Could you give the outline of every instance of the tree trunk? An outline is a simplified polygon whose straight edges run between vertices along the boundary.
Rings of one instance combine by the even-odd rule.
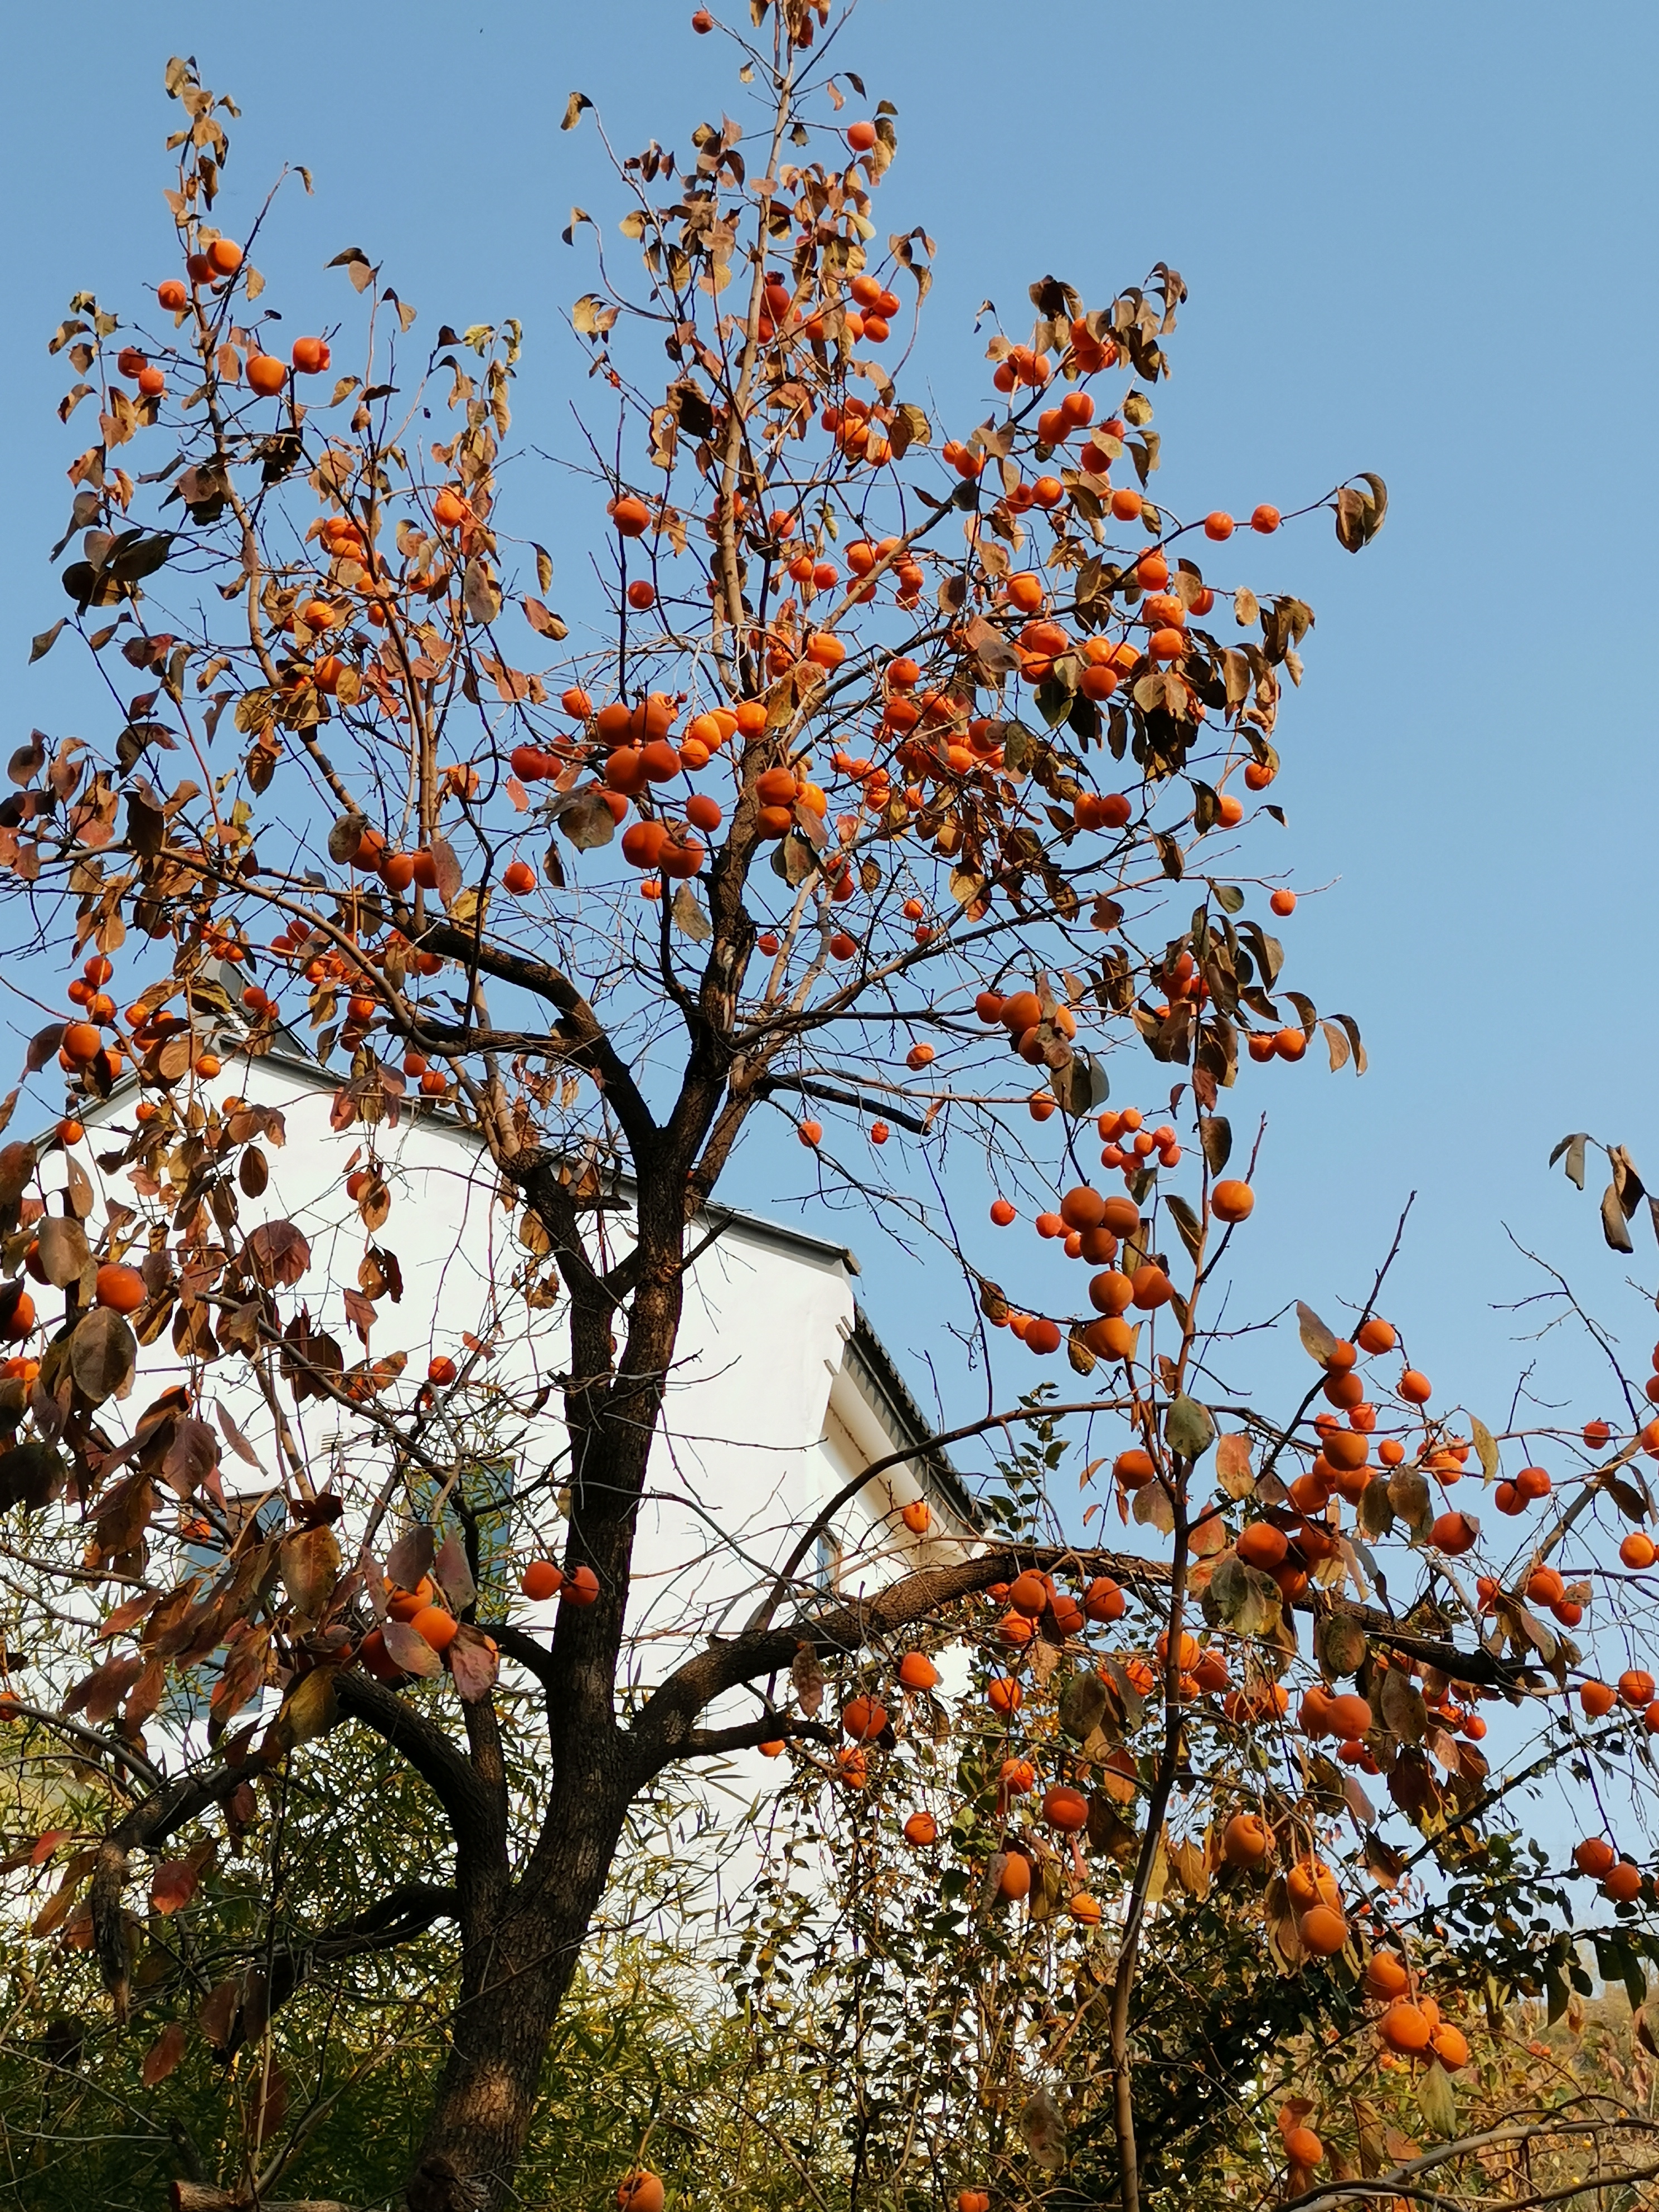
[[[408,2192],[410,2212],[460,2212],[471,2204],[495,2207],[507,2200],[532,2124],[547,2048],[606,1881],[626,1814],[629,1794],[619,1776],[590,1772],[562,1777],[538,1849],[520,1881],[509,1888],[489,1883],[477,1899],[463,1902],[463,1964],[448,2051]],[[464,2186],[450,2191],[444,2185],[455,2177]]]
[[[612,1334],[617,1302],[593,1272],[568,1192],[532,1176],[529,1192],[570,1285],[573,1383],[564,1397],[573,1465],[565,1572],[591,1567],[599,1585],[591,1605],[561,1607],[545,1676],[552,1790],[538,1842],[514,1879],[505,1853],[473,1855],[457,1837],[462,1972],[447,2055],[407,2195],[409,2212],[471,2212],[508,2199],[534,2118],[544,2056],[611,1869],[630,1802],[645,1777],[618,1727],[615,1694],[641,1494],[682,1316],[687,1152],[641,1158],[636,1143],[638,1240],[624,1345],[618,1358]]]

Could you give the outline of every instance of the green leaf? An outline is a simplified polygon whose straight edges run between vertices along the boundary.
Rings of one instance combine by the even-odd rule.
[[[1039,685],[1035,695],[1036,703],[1048,728],[1055,728],[1067,719],[1071,710],[1073,695],[1072,690],[1051,676]]]
[[[1215,1427],[1208,1409],[1183,1393],[1175,1397],[1169,1405],[1164,1419],[1164,1439],[1171,1450],[1194,1460],[1202,1455],[1214,1441]]]
[[[1350,1615],[1334,1613],[1322,1617],[1315,1631],[1314,1650],[1327,1672],[1335,1678],[1356,1676],[1366,1658],[1368,1645],[1364,1632]]]
[[[1282,1609],[1279,1590],[1270,1579],[1229,1553],[1218,1561],[1206,1593],[1206,1610],[1212,1605],[1221,1623],[1243,1636],[1260,1636],[1267,1632],[1280,1617]]]
[[[1165,1209],[1175,1221],[1179,1233],[1190,1258],[1196,1263],[1202,1242],[1202,1225],[1190,1205],[1177,1194],[1167,1192],[1164,1195]]]
[[[1230,1121],[1224,1117],[1212,1115],[1205,1117],[1200,1123],[1200,1143],[1212,1175],[1219,1176],[1224,1169],[1231,1152],[1232,1135]]]
[[[1419,2085],[1419,2101],[1425,2124],[1431,2132],[1443,2140],[1449,2139],[1456,2131],[1456,2101],[1449,2077],[1437,2058],[1431,2063]]]

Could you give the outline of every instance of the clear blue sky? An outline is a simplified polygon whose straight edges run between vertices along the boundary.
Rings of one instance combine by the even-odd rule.
[[[1034,9],[866,0],[842,55],[899,108],[900,162],[884,186],[884,228],[925,222],[939,246],[926,343],[940,413],[963,427],[980,300],[1020,307],[1030,279],[1052,270],[1100,301],[1164,258],[1192,287],[1160,412],[1167,495],[1176,508],[1295,507],[1362,466],[1387,477],[1393,501],[1383,537],[1358,561],[1340,552],[1324,520],[1258,550],[1255,574],[1316,606],[1306,684],[1283,722],[1285,857],[1308,897],[1285,932],[1304,988],[1360,1019],[1373,1064],[1363,1082],[1304,1065],[1246,1072],[1235,1124],[1273,1115],[1248,1262],[1252,1301],[1361,1296],[1407,1189],[1420,1191],[1416,1229],[1389,1300],[1425,1361],[1498,1425],[1518,1356],[1493,1302],[1532,1286],[1503,1237],[1508,1221],[1613,1310],[1621,1266],[1601,1250],[1593,1206],[1544,1170],[1550,1144],[1570,1127],[1622,1139],[1659,1176],[1648,1108],[1656,1068],[1644,1022],[1656,738],[1647,692],[1655,566],[1651,115],[1659,21],[1651,7],[1501,5],[1189,4],[1167,17],[1066,1]],[[69,442],[52,416],[66,380],[43,345],[78,285],[137,307],[139,280],[165,273],[162,64],[180,50],[245,108],[221,216],[233,231],[284,158],[311,166],[318,197],[292,199],[265,266],[296,330],[345,305],[330,254],[361,244],[433,327],[520,314],[530,341],[518,426],[542,445],[566,445],[580,370],[557,313],[588,284],[591,256],[559,242],[573,201],[615,219],[592,127],[556,129],[570,88],[591,94],[619,148],[687,142],[690,124],[740,97],[720,43],[685,36],[686,0],[591,6],[372,0],[284,31],[264,11],[167,0],[139,12],[95,0],[88,9],[28,9],[12,21],[3,368],[10,522],[1,552],[10,749],[33,723],[61,735],[91,708],[66,656],[24,672],[27,640],[63,610],[43,556],[65,524]],[[915,1277],[858,1230],[875,1317],[907,1363],[923,1348]],[[538,480],[564,592],[589,515],[561,516],[561,478]],[[1621,1310],[1639,1348],[1648,1322],[1628,1297]]]

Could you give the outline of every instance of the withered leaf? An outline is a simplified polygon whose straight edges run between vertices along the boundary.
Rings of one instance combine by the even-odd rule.
[[[417,1523],[404,1531],[393,1544],[386,1559],[386,1576],[394,1588],[411,1591],[416,1589],[434,1562],[436,1544],[430,1527]]]
[[[136,1368],[137,1342],[131,1328],[121,1316],[106,1308],[94,1308],[81,1318],[70,1341],[70,1368],[76,1387],[93,1405],[99,1405],[124,1389],[131,1382]]]
[[[1339,1340],[1310,1307],[1298,1299],[1296,1308],[1301,1343],[1310,1357],[1322,1365],[1328,1364]]]
[[[404,1673],[429,1679],[441,1672],[441,1662],[431,1646],[407,1623],[388,1617],[382,1626],[382,1633],[387,1655]]]
[[[476,1702],[487,1696],[495,1682],[498,1668],[497,1655],[483,1631],[471,1624],[462,1623],[446,1655],[459,1694],[465,1702]]]
[[[39,1223],[37,1231],[39,1261],[49,1282],[61,1289],[78,1281],[88,1262],[91,1254],[85,1232],[79,1220],[49,1215]]]
[[[311,1262],[308,1242],[293,1222],[280,1220],[260,1224],[252,1232],[244,1249],[244,1258],[259,1281],[268,1287],[292,1287],[302,1279]]]
[[[791,1680],[802,1712],[810,1717],[816,1717],[823,1705],[825,1690],[825,1680],[811,1645],[803,1644],[798,1647],[791,1666]]]
[[[146,2088],[154,2088],[169,2077],[179,2063],[185,2046],[186,2031],[183,2022],[175,2021],[167,2025],[146,2052],[141,2065],[141,2081]]]
[[[278,1552],[279,1572],[290,1604],[297,1615],[311,1622],[319,1620],[337,1580],[341,1561],[338,1544],[330,1526],[323,1525],[307,1528],[284,1539]]]

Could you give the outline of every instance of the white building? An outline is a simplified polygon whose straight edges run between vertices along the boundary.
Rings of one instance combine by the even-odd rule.
[[[743,1619],[810,1522],[863,1468],[927,1437],[929,1426],[855,1303],[856,1259],[844,1248],[753,1217],[714,1209],[692,1234],[720,1231],[691,1269],[677,1358],[649,1470],[629,1612],[635,1679],[656,1680],[690,1643]],[[213,1093],[281,1110],[286,1141],[264,1144],[270,1182],[258,1199],[241,1199],[240,1236],[263,1220],[291,1220],[309,1242],[312,1268],[289,1299],[309,1296],[313,1323],[336,1339],[349,1366],[364,1354],[344,1314],[368,1245],[396,1255],[403,1295],[377,1297],[367,1356],[408,1356],[391,1398],[407,1403],[435,1357],[454,1359],[460,1379],[438,1393],[422,1439],[441,1461],[460,1455],[497,1467],[514,1497],[509,1535],[515,1560],[562,1553],[558,1498],[566,1455],[556,1379],[568,1362],[562,1304],[527,1305],[523,1287],[542,1266],[521,1244],[479,1140],[441,1107],[412,1101],[372,1133],[392,1209],[371,1238],[343,1181],[372,1134],[360,1125],[343,1137],[329,1126],[337,1079],[290,1040],[251,1060],[226,1036]],[[194,1370],[167,1332],[143,1351],[133,1391],[106,1419],[132,1419],[167,1384],[200,1382],[202,1417],[228,1413],[257,1465],[226,1449],[224,1489],[248,1503],[276,1488],[283,1466],[302,1462],[313,1486],[361,1501],[385,1483],[390,1457],[370,1419],[318,1396],[296,1407],[286,1383],[267,1396],[238,1354]],[[933,1451],[885,1469],[849,1498],[801,1567],[802,1579],[824,1590],[872,1587],[906,1567],[957,1555],[974,1537],[973,1505],[944,1454]],[[94,1164],[116,1128],[130,1128],[137,1091],[125,1085],[85,1115],[88,1137],[75,1155],[114,1198],[132,1201],[121,1170],[103,1177]],[[62,1151],[42,1159],[42,1179],[60,1187],[67,1172]],[[930,1508],[925,1534],[904,1525],[902,1511],[921,1499]],[[614,1235],[626,1240],[627,1188],[618,1191]],[[374,1548],[383,1558],[396,1520]]]

